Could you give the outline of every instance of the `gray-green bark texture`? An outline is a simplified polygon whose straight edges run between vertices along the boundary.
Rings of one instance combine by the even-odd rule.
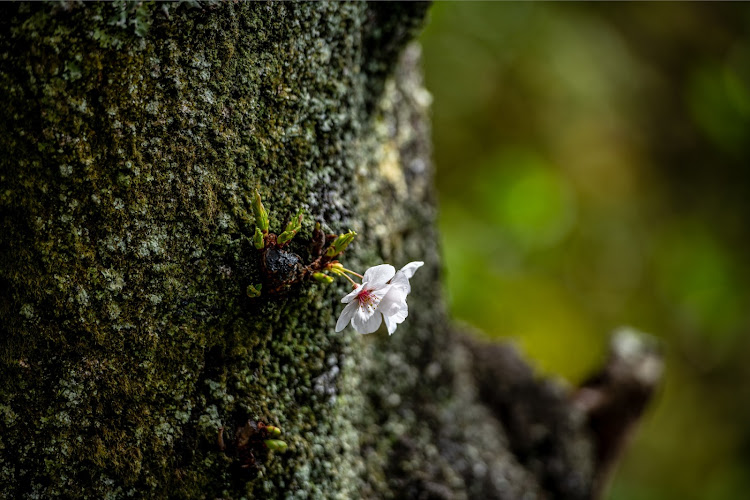
[[[590,498],[595,476],[595,449],[589,429],[560,386],[538,379],[510,348],[480,345],[452,331],[442,304],[426,112],[430,96],[421,88],[417,47],[406,45],[424,21],[425,4],[305,3],[222,3],[212,4],[107,3],[3,4],[0,9],[0,126],[0,293],[0,494],[7,498],[269,498]],[[259,189],[276,233],[301,208],[305,223],[290,247],[307,261],[314,222],[334,233],[354,229],[359,235],[342,260],[357,271],[385,261],[400,266],[414,259],[426,262],[413,279],[409,318],[392,336],[333,330],[348,283],[294,285],[282,292],[249,299],[246,287],[262,281],[259,252],[253,247],[252,192]],[[287,453],[258,451],[254,465],[230,448],[238,428],[251,419],[281,427]],[[223,453],[216,442],[222,425],[230,446]]]

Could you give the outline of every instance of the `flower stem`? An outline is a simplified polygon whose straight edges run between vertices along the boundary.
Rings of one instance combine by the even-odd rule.
[[[361,279],[363,279],[363,276],[355,272],[348,269],[342,267],[341,269],[345,272],[349,273],[360,278]]]
[[[344,277],[352,283],[355,287],[360,286],[355,282],[347,275],[344,273],[339,274]]]
[[[331,272],[338,276],[342,276],[348,280],[349,280],[355,288],[359,285],[350,278],[344,271],[348,271],[343,268],[343,267],[336,266],[334,267],[330,267],[330,272]]]

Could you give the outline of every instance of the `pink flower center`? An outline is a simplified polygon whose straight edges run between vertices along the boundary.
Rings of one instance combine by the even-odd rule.
[[[367,305],[371,305],[374,301],[374,296],[370,292],[370,290],[364,289],[358,293],[357,297],[358,303],[359,301],[360,306]]]

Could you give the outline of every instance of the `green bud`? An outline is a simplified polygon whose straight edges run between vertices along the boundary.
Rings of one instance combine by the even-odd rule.
[[[277,241],[278,245],[282,245],[286,243],[291,240],[294,236],[301,228],[302,219],[303,217],[301,209],[297,216],[288,223],[284,231],[278,236]]]
[[[260,249],[259,250],[264,248],[264,236],[260,228],[256,227],[255,233],[253,237],[253,243],[256,249]]]
[[[279,235],[277,239],[277,243],[280,245],[284,245],[285,244],[291,240],[295,234],[294,232],[285,231]]]
[[[279,440],[265,440],[264,442],[267,447],[271,450],[283,453],[287,450],[288,446],[286,442]]]
[[[330,276],[323,273],[317,272],[312,274],[312,278],[321,283],[328,284],[333,282],[334,281],[333,277]]]
[[[260,296],[261,292],[262,284],[252,285],[252,284],[247,286],[247,296],[251,298],[255,298]]]
[[[337,237],[331,245],[326,251],[326,257],[334,257],[344,251],[347,247],[353,240],[356,235],[354,231],[350,230],[348,233],[342,234]]]
[[[344,274],[343,269],[343,265],[339,262],[333,262],[335,263],[330,263],[325,267],[328,269],[332,272],[338,275],[340,275]]]
[[[261,231],[264,234],[268,233],[269,227],[269,221],[268,214],[264,207],[262,203],[260,194],[256,188],[255,197],[253,201],[253,209],[255,216],[257,226]]]
[[[266,426],[266,429],[269,433],[271,435],[274,437],[277,437],[281,435],[281,429],[277,427],[268,425],[270,426]]]

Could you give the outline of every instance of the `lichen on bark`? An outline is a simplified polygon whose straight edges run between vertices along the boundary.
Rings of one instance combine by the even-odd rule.
[[[0,84],[6,97],[2,112],[0,283],[1,290],[0,488],[11,497],[262,497],[337,498],[410,496],[540,498],[550,493],[584,498],[590,485],[591,453],[585,433],[554,390],[539,397],[558,406],[571,453],[552,465],[534,463],[534,449],[522,458],[512,448],[502,418],[483,402],[471,366],[471,350],[451,331],[442,305],[427,123],[429,100],[418,74],[418,46],[402,50],[424,18],[425,4],[402,4],[396,9],[362,3],[226,3],[214,4],[4,4],[0,18]],[[360,269],[385,261],[398,266],[415,259],[427,262],[414,279],[409,320],[391,338],[332,332],[346,283],[327,286],[309,282],[281,294],[247,298],[246,287],[261,280],[250,198],[256,188],[261,192],[276,232],[301,207],[306,214],[302,230],[290,246],[304,258],[315,220],[336,233],[354,228],[360,235],[346,253],[347,265]],[[216,446],[219,426],[232,430],[252,418],[281,427],[291,450],[245,470]],[[574,485],[549,482],[549,467],[570,471],[571,463],[581,471]],[[562,442],[543,418],[537,425],[553,448]]]

